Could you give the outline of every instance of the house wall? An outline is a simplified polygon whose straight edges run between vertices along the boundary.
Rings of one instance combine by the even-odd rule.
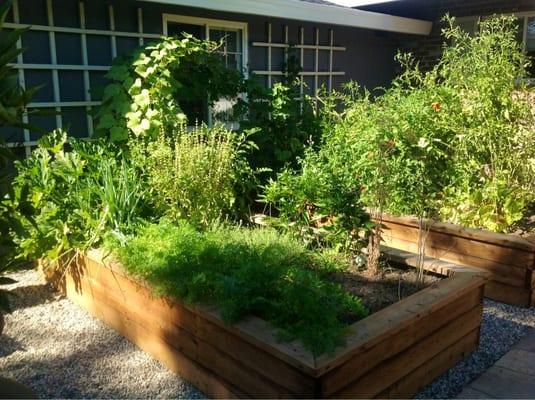
[[[128,54],[136,47],[156,39],[163,33],[163,13],[245,22],[248,26],[248,66],[250,71],[264,71],[261,76],[266,84],[273,84],[280,78],[275,75],[284,60],[284,51],[281,47],[259,46],[258,42],[304,44],[306,48],[298,49],[297,53],[302,58],[305,87],[312,91],[323,84],[337,88],[344,82],[354,80],[369,88],[389,85],[395,70],[394,58],[397,42],[395,34],[345,27],[301,22],[256,16],[215,12],[205,10],[130,0],[17,0],[5,26],[12,29],[20,24],[33,26],[24,34],[21,45],[27,49],[16,64],[21,82],[27,87],[43,84],[30,107],[55,109],[59,114],[48,116],[35,116],[30,114],[25,118],[29,123],[42,127],[47,131],[60,127],[68,130],[75,137],[89,137],[93,130],[91,118],[86,114],[99,104],[101,89],[105,83],[104,77],[114,57]],[[1,129],[0,133],[8,142],[23,145],[27,154],[40,136],[27,130]],[[271,41],[268,33],[271,28]]]
[[[365,10],[434,21],[432,32],[428,37],[420,37],[408,35],[398,35],[398,46],[400,50],[413,53],[419,61],[423,69],[429,69],[440,58],[443,41],[440,30],[445,26],[440,20],[446,13],[466,22],[467,17],[483,17],[502,14],[513,14],[522,15],[531,14],[535,15],[535,0],[404,0],[383,4],[361,7]]]

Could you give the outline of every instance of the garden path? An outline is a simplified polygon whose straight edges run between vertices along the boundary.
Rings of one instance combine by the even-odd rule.
[[[457,398],[469,399],[494,398],[498,399],[509,398],[526,398],[531,399],[535,398],[535,329],[532,329],[530,333],[518,343],[489,369],[478,378],[465,387]]]

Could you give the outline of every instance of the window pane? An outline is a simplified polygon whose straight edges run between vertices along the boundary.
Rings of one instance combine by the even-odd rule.
[[[203,25],[199,25],[180,23],[174,23],[168,22],[168,36],[180,36],[184,33],[187,33],[199,39],[204,39],[205,35],[205,28]]]
[[[527,30],[526,45],[526,49],[529,51],[535,51],[535,17],[529,17],[528,20]]]
[[[221,53],[225,59],[227,67],[235,69],[242,69],[242,46],[241,31],[222,28],[210,28],[210,40],[220,42],[218,41],[223,41],[223,45],[220,49]]]

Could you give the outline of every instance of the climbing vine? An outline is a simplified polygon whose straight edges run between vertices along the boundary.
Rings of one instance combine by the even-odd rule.
[[[243,85],[242,73],[227,68],[218,51],[220,43],[200,40],[185,34],[181,37],[168,37],[134,52],[132,56],[116,60],[106,77],[111,83],[104,89],[103,103],[96,113],[96,136],[101,137],[108,137],[115,142],[124,142],[130,137],[149,139],[155,139],[162,130],[167,136],[179,132],[184,123],[194,124],[201,121],[189,120],[185,108],[194,103],[201,104],[206,107],[220,98],[235,98],[240,92]]]

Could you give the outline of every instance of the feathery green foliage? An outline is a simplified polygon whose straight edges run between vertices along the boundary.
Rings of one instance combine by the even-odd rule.
[[[343,341],[343,334],[348,323],[366,316],[366,311],[359,299],[349,294],[340,287],[324,278],[327,272],[344,267],[329,258],[307,251],[296,241],[271,229],[247,229],[235,227],[217,227],[201,232],[185,222],[174,224],[164,221],[158,225],[150,224],[144,228],[123,247],[111,244],[128,272],[149,282],[158,294],[174,296],[189,303],[215,304],[219,307],[225,320],[233,322],[248,315],[255,315],[271,322],[280,329],[281,339],[299,338],[316,355],[331,350]]]

